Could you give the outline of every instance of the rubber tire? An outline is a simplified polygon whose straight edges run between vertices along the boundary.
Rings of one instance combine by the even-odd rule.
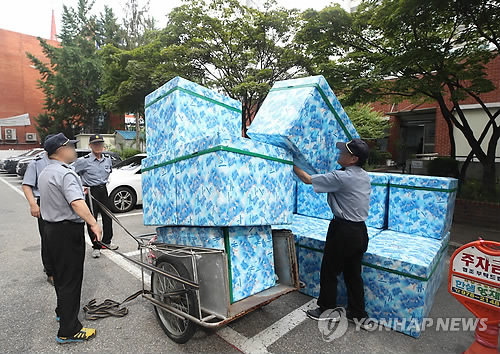
[[[123,213],[128,212],[135,208],[135,207],[137,203],[137,198],[135,193],[131,188],[123,186],[122,186],[115,188],[109,196],[109,201],[111,210],[115,213]],[[114,203],[114,199],[117,193],[124,190],[128,191],[131,194],[132,200],[130,207],[124,210],[117,209]]]
[[[168,330],[162,321],[159,314],[159,310],[157,306],[154,306],[157,319],[161,327],[170,339],[179,344],[183,344],[189,341],[195,333],[197,325],[193,322],[188,320],[188,323],[186,329],[182,335],[175,335]],[[182,277],[188,279],[192,278],[184,264],[174,257],[169,257],[163,254],[156,262],[156,266],[159,267],[163,263],[168,263],[177,270],[178,274]],[[194,317],[198,317],[198,303],[196,299],[194,291],[189,291],[187,295],[189,307],[189,314]],[[151,292],[155,292],[154,286],[155,282],[155,277],[161,276],[152,271],[151,278]]]

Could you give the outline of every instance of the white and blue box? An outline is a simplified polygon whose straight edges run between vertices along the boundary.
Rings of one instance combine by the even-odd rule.
[[[295,164],[311,174],[318,173],[323,173],[340,168],[336,162],[340,151],[335,147],[335,143],[341,141],[348,141],[359,136],[344,110],[323,76],[313,76],[304,78],[281,81],[274,84],[256,115],[247,133],[252,139],[285,148],[292,152]]]
[[[458,184],[458,180],[453,178],[410,175],[403,175],[391,174],[389,182],[390,191],[389,194],[389,205],[388,228],[392,230],[439,239],[445,236],[451,227]]]
[[[162,243],[223,250],[227,253],[231,304],[270,288],[276,284],[273,249],[272,231],[270,226],[241,227],[185,227],[166,226],[157,228],[157,242]]]
[[[177,148],[171,153],[167,152],[144,159],[142,163],[144,221],[145,225],[227,226],[240,226],[285,224],[291,222],[294,208],[294,184],[292,168],[293,164],[291,154],[283,149],[267,144],[257,142],[241,137],[232,137],[216,134],[215,136],[202,138]]]
[[[382,229],[387,227],[388,207],[388,198],[389,188],[388,184],[389,176],[383,173],[376,173],[368,172],[371,182],[371,186],[370,205],[368,218],[366,222],[366,226]],[[297,194],[297,213],[302,215],[331,220],[333,218],[333,214],[327,202],[327,194],[314,192],[312,185],[307,185],[298,181]]]
[[[180,77],[176,77],[145,97],[146,146],[148,157],[164,151],[169,151],[178,146],[206,136],[213,135],[220,132],[235,136],[241,136],[241,102],[226,96]]]

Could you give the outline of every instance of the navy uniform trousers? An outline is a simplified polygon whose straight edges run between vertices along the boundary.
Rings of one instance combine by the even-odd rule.
[[[317,302],[320,307],[327,309],[332,309],[337,307],[337,276],[341,273],[343,273],[347,290],[348,302],[348,309],[354,318],[359,319],[368,317],[365,309],[363,280],[361,276],[361,263],[363,255],[366,251],[368,246],[368,235],[366,226],[364,222],[355,222],[349,221],[339,218],[335,218],[330,223],[325,244],[320,276],[320,294]]]
[[[90,204],[90,198],[87,192],[86,198],[86,202],[89,208],[89,210],[93,211],[93,216],[97,219],[98,215],[101,214],[103,227],[103,232],[102,243],[106,244],[110,244],[113,234],[112,224],[112,220],[101,208],[99,204],[92,200],[92,207]],[[105,184],[100,186],[90,187],[89,186],[92,196],[110,210],[110,202]],[[101,245],[96,243],[96,236],[90,228],[91,227],[87,226],[89,236],[93,244],[93,249],[102,249]]]
[[[60,318],[60,327],[58,333],[58,337],[68,337],[72,336],[81,330],[82,326],[78,318],[80,310],[81,291],[83,275],[85,251],[84,230],[84,223],[76,223],[68,221],[64,221],[54,223],[46,222],[45,227],[49,258],[52,268],[57,299],[56,315]]]

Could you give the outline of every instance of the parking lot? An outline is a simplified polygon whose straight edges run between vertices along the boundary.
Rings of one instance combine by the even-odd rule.
[[[0,239],[2,243],[0,277],[0,352],[101,352],[112,353],[135,352],[243,352],[247,353],[316,352],[451,353],[463,352],[474,341],[474,332],[459,329],[455,331],[438,330],[434,327],[427,328],[419,339],[385,329],[372,332],[358,331],[352,323],[343,336],[330,342],[324,341],[316,322],[306,318],[304,309],[315,305],[315,300],[298,292],[288,294],[216,331],[199,329],[192,340],[181,346],[169,340],[158,324],[151,303],[139,298],[126,305],[130,312],[125,318],[107,318],[93,322],[82,320],[84,326],[97,328],[97,337],[87,343],[62,345],[56,344],[55,337],[58,326],[54,315],[55,295],[52,286],[47,283],[41,266],[39,237],[35,220],[30,215],[28,206],[21,190],[21,179],[15,175],[0,174]],[[82,294],[82,306],[95,297],[99,303],[108,298],[120,301],[141,288],[141,272],[139,267],[108,251],[103,251],[100,259],[91,259],[91,247],[87,245],[84,280]],[[439,318],[458,318],[469,319],[473,316],[447,292],[446,276],[437,294],[430,316],[435,320]],[[134,234],[154,232],[154,228],[143,226],[141,208],[117,216],[127,229]],[[139,258],[135,242],[115,223],[114,228],[114,242],[120,245],[120,251],[133,257]]]

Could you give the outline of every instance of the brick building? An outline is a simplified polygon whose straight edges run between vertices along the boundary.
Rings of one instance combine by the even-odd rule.
[[[28,51],[43,60],[44,56],[37,37],[0,29],[0,119],[29,114],[29,125],[6,126],[0,125],[0,150],[11,149],[25,150],[40,146],[39,138],[35,125],[34,117],[43,112],[44,94],[37,86],[37,81],[41,77],[26,55]],[[49,44],[56,46],[60,43],[55,40],[48,40]]]
[[[436,153],[442,156],[450,156],[450,143],[448,127],[440,108],[436,102],[416,104],[406,101],[396,104],[377,103],[373,104],[374,109],[381,112],[390,117],[392,125],[389,136],[387,149],[391,152],[395,161],[401,163],[412,155],[419,153]],[[487,75],[497,88],[493,91],[480,96],[493,113],[500,108],[500,55],[487,64]],[[459,104],[467,117],[476,137],[480,135],[487,122],[487,116],[477,102],[472,97],[468,97]],[[459,128],[454,127],[453,133],[456,144],[456,153],[458,161],[463,161],[471,150],[469,145]],[[491,131],[483,141],[482,148],[486,151]],[[496,152],[497,161],[500,162],[500,146],[498,146]]]

